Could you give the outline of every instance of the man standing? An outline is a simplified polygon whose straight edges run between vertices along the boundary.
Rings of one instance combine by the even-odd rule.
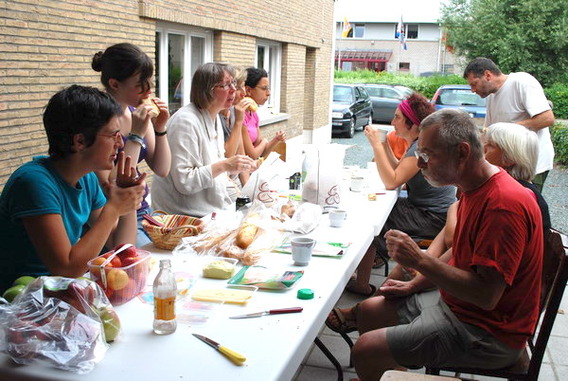
[[[538,321],[543,246],[542,218],[533,194],[508,175],[506,171],[487,162],[484,157],[478,129],[466,113],[445,108],[429,116],[421,124],[417,150],[418,164],[427,180],[433,185],[456,185],[462,188],[453,245],[440,259],[423,252],[407,234],[397,230],[387,232],[386,239],[390,257],[403,266],[417,270],[420,274],[410,282],[389,280],[380,288],[383,295],[367,299],[343,315],[345,319],[358,329],[361,335],[353,347],[352,358],[360,380],[377,380],[385,370],[401,367],[432,367],[461,366],[499,368],[513,364],[521,354]],[[439,289],[424,291],[435,284]]]
[[[485,121],[485,127],[498,122],[512,122],[523,125],[537,133],[539,140],[539,155],[536,170],[536,175],[533,181],[541,192],[545,180],[549,172],[553,167],[554,151],[548,127],[554,123],[554,115],[542,88],[538,81],[532,75],[523,72],[503,74],[495,63],[488,58],[478,57],[469,63],[465,70],[463,76],[471,87],[472,91],[483,98],[487,98],[487,113]]]

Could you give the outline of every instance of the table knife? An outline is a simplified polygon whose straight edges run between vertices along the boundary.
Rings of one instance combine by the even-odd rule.
[[[226,347],[221,345],[215,341],[205,336],[193,333],[192,335],[214,348],[225,356],[237,365],[242,365],[246,361],[246,357]]]
[[[295,313],[302,312],[304,308],[300,307],[289,307],[291,308],[273,309],[259,312],[246,314],[243,315],[231,316],[230,319],[234,319],[253,318],[259,317],[267,315],[273,315],[280,314]]]

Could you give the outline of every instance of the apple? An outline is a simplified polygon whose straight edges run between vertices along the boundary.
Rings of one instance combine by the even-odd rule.
[[[137,255],[134,256],[130,255],[128,256],[124,256],[121,258],[122,264],[123,267],[127,267],[131,265],[135,264],[141,260],[141,257]]]
[[[104,307],[96,311],[98,315],[103,324],[105,339],[108,343],[114,341],[118,334],[120,330],[120,321],[118,316],[115,311],[111,308]]]
[[[131,246],[127,248],[119,253],[118,256],[122,257],[133,256],[137,256],[136,246]],[[126,244],[119,244],[114,248],[114,252],[118,251],[118,250]]]
[[[21,284],[17,284],[7,289],[2,295],[4,299],[11,303],[25,288],[26,286]]]
[[[26,286],[30,283],[32,282],[37,278],[30,276],[22,276],[18,278],[13,282],[14,287],[16,285],[22,285]]]
[[[138,293],[138,286],[137,282],[133,279],[129,279],[127,286],[115,292],[114,297],[116,301],[115,305],[125,303],[135,297]]]

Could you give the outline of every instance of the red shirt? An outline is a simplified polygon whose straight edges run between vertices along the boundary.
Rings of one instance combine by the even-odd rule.
[[[477,190],[463,193],[460,199],[456,228],[453,243],[453,256],[449,264],[467,271],[473,271],[476,266],[492,267],[502,274],[507,284],[506,288],[496,307],[490,311],[484,310],[470,303],[461,300],[440,289],[443,300],[461,321],[483,328],[502,342],[514,348],[524,348],[538,321],[543,252],[544,248],[542,221],[540,210],[533,194],[501,169]]]

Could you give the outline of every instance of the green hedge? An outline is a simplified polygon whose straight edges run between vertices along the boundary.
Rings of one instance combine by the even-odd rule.
[[[563,83],[557,83],[550,87],[545,89],[545,93],[547,97],[553,104],[553,109],[556,119],[568,119],[568,85]]]
[[[554,146],[555,154],[555,161],[560,164],[564,165],[568,165],[568,125],[561,123],[555,123],[553,127],[550,129],[552,141]]]
[[[432,98],[438,87],[447,84],[468,84],[460,75],[439,75],[428,77],[417,77],[411,74],[399,74],[383,72],[377,73],[373,71],[365,70],[360,71],[335,71],[335,82],[340,83],[376,83],[398,85],[403,85],[411,88],[421,93],[428,98]],[[563,83],[558,83],[548,88],[544,89],[546,96],[553,102],[555,117],[559,119],[568,119],[568,85]]]

